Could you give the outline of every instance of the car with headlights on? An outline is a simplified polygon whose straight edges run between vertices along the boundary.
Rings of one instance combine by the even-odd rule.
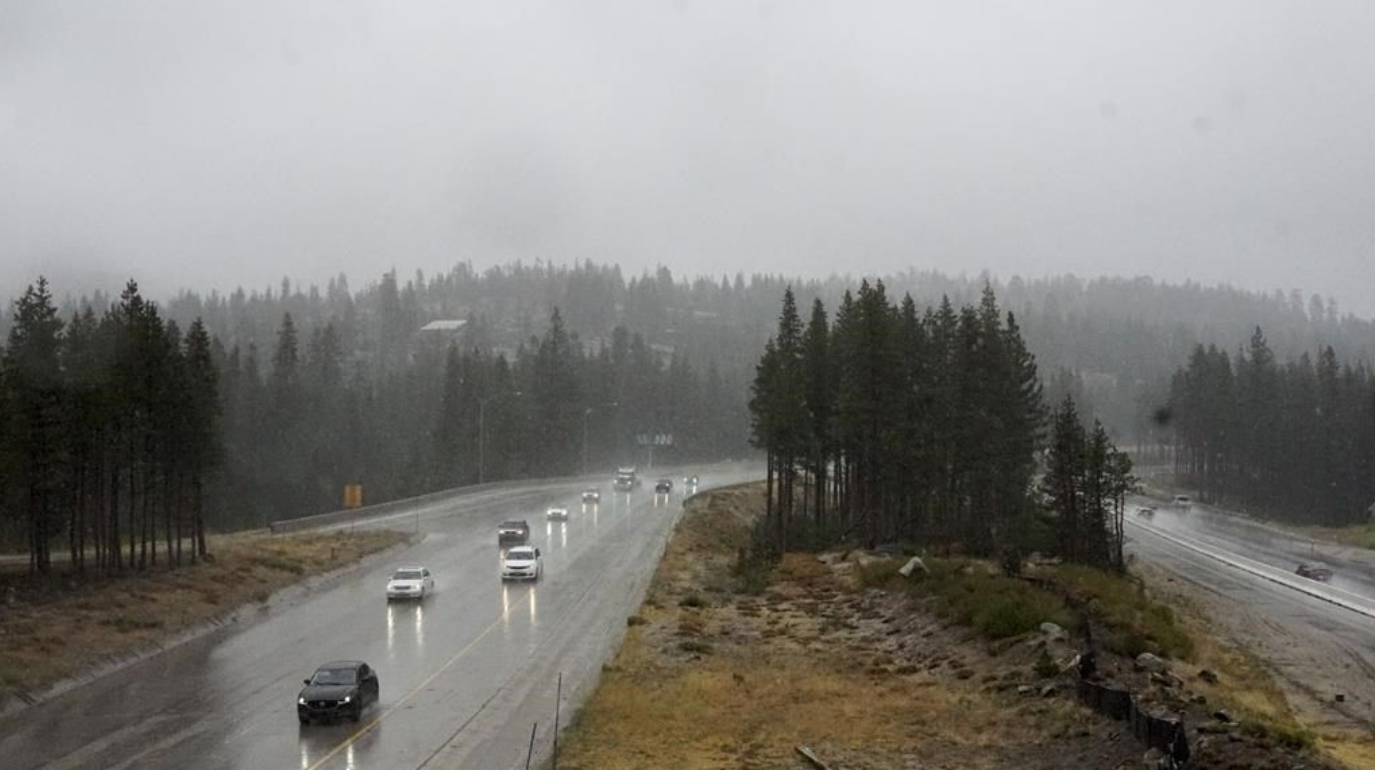
[[[530,546],[518,546],[510,549],[503,555],[501,574],[502,580],[538,580],[542,575],[542,565],[540,549]]]
[[[582,493],[582,502],[585,504],[599,504],[600,500],[600,490],[594,487],[593,488],[589,488]]]
[[[357,723],[368,704],[377,702],[381,693],[377,674],[366,662],[352,660],[331,662],[318,667],[312,676],[304,680],[304,688],[298,693],[297,709],[300,724],[308,724],[314,721],[334,721],[345,717]]]
[[[530,528],[527,522],[523,520],[510,520],[501,523],[498,528],[498,540],[500,544],[511,543],[523,543],[528,540],[530,532]]]
[[[546,513],[547,520],[552,521],[567,521],[569,518],[569,510],[565,507],[549,507]]]
[[[387,600],[415,599],[422,600],[434,589],[434,580],[428,568],[418,567],[403,567],[394,572],[386,587]]]
[[[657,480],[655,487],[655,494],[668,494],[672,492],[672,480],[665,478]]]

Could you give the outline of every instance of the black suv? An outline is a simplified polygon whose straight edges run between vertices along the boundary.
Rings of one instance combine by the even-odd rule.
[[[655,489],[656,494],[667,494],[672,492],[672,481],[669,479],[661,479],[656,482]]]
[[[530,529],[528,523],[523,520],[513,520],[502,522],[498,528],[498,539],[499,543],[523,543],[527,541],[530,533]]]
[[[346,716],[357,723],[368,703],[376,702],[379,697],[379,682],[376,672],[366,663],[359,661],[337,661],[321,665],[309,679],[304,680],[305,686],[298,695],[298,717],[301,724],[308,724],[314,720],[332,721]]]

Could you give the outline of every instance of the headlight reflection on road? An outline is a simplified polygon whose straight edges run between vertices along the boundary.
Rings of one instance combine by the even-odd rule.
[[[502,608],[501,619],[504,632],[509,630],[510,604],[510,600],[509,587],[503,583],[501,591]]]
[[[553,525],[552,521],[548,521],[550,522],[546,522],[546,543],[551,542],[552,540]]]
[[[347,770],[357,770],[358,766],[356,761],[355,750],[355,745],[351,742],[346,749],[346,766]]]
[[[423,604],[417,604],[414,612],[415,622],[416,648],[422,648],[424,644],[424,609]]]
[[[566,523],[561,523],[560,528],[560,546],[566,548],[567,544],[567,527]]]
[[[537,624],[537,591],[536,587],[532,585],[530,588],[529,599],[529,608],[531,625],[533,626]]]
[[[395,607],[389,603],[387,607],[386,638],[386,646],[389,652],[393,649],[395,638]]]

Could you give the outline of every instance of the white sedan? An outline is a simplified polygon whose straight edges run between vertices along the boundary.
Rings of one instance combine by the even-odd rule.
[[[508,549],[503,558],[501,576],[503,580],[538,580],[542,574],[542,568],[541,553],[539,549],[531,546],[519,546]]]
[[[388,600],[399,599],[412,599],[423,600],[426,595],[434,590],[435,582],[429,570],[423,567],[403,567],[396,571],[387,584],[386,595]]]
[[[567,521],[569,517],[569,513],[567,507],[552,507],[547,510],[546,518],[551,521]]]

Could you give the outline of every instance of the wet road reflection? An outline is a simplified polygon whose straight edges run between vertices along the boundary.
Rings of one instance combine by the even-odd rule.
[[[531,676],[532,656],[546,655],[544,668],[586,664],[589,671],[599,670],[604,631],[626,615],[627,581],[646,579],[648,545],[666,536],[667,516],[650,516],[650,490],[614,494],[608,502],[608,525],[600,528],[600,504],[579,505],[582,484],[478,492],[433,505],[416,518],[427,537],[394,561],[426,564],[445,588],[421,602],[387,602],[383,587],[398,564],[376,564],[282,603],[275,609],[0,720],[0,752],[5,770],[136,768],[143,770],[236,770],[296,766],[304,770],[419,767],[469,720],[478,719],[439,767],[492,767],[480,747],[501,752],[528,740],[529,722],[515,738],[506,734],[516,712],[543,695],[520,678]],[[299,726],[294,712],[301,679],[324,661],[365,660],[380,671],[381,700],[367,709],[361,721]],[[503,549],[493,547],[497,523],[562,505],[584,513],[533,531],[530,544],[545,552],[544,580],[506,585],[499,579]]]

